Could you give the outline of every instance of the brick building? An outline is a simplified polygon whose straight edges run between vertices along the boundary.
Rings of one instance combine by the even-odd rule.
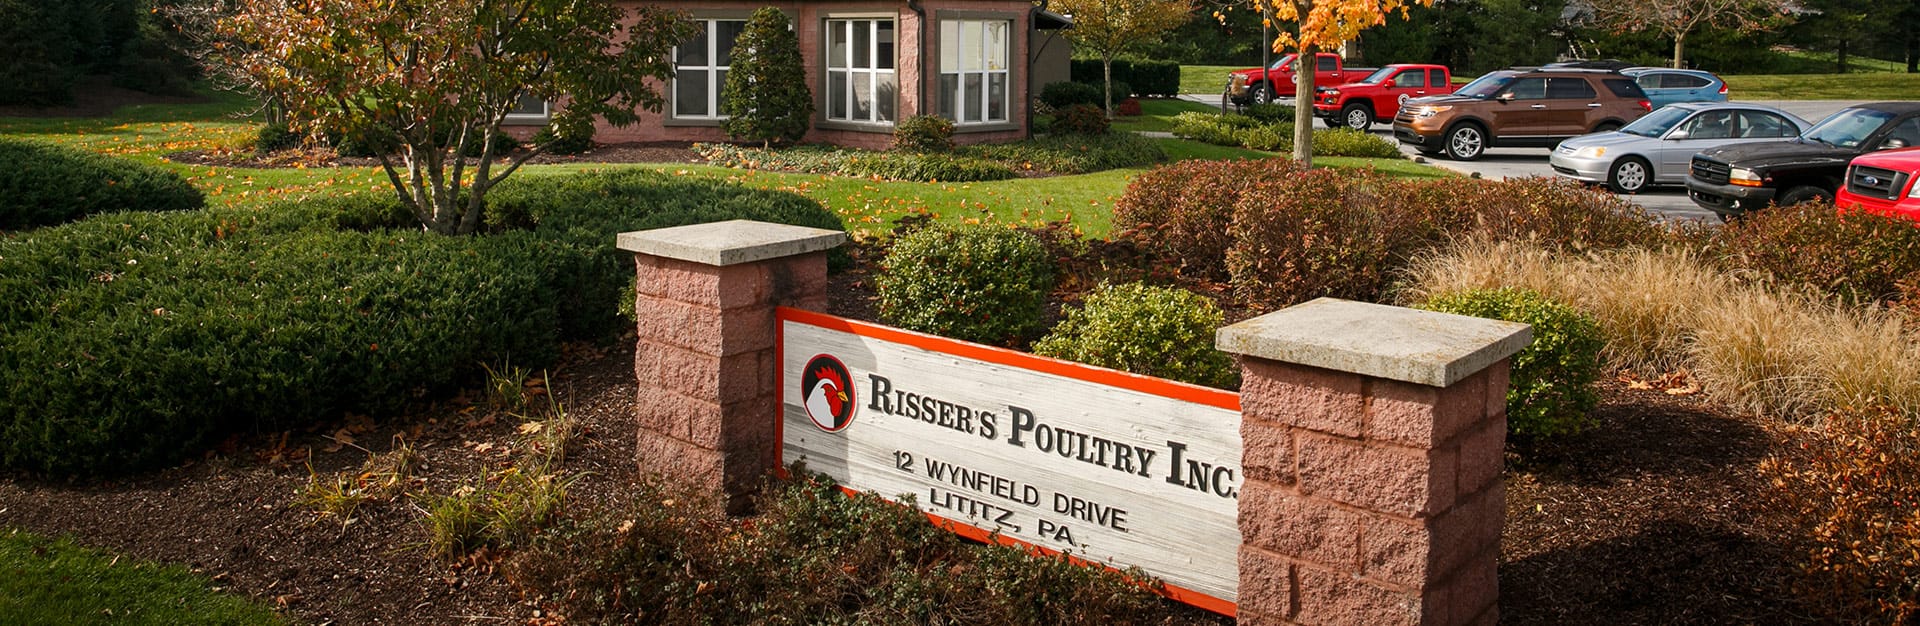
[[[909,0],[902,2],[838,2],[792,1],[775,3],[796,25],[816,113],[804,142],[882,149],[890,143],[895,121],[914,115],[933,114],[955,121],[955,143],[978,143],[1016,140],[1029,136],[1029,107],[1041,84],[1067,80],[1068,43],[1058,33],[1069,21],[1027,0]],[[768,3],[717,1],[676,4],[700,25],[700,34],[675,49],[676,77],[661,89],[668,103],[660,113],[643,112],[640,122],[622,129],[601,125],[595,137],[600,142],[651,141],[724,141],[719,104],[734,40],[754,10]],[[529,100],[507,122],[528,125],[545,124],[549,104]]]

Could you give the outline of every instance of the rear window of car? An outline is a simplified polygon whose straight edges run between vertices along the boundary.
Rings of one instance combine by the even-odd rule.
[[[1584,78],[1564,77],[1556,77],[1547,79],[1546,98],[1551,99],[1592,99],[1597,94]]]
[[[1706,86],[1710,81],[1698,76],[1687,74],[1675,74],[1666,74],[1660,84],[1662,88],[1684,88],[1688,89]]]
[[[1626,98],[1641,99],[1645,97],[1645,93],[1634,81],[1623,78],[1609,78],[1602,81],[1605,86],[1616,96]]]

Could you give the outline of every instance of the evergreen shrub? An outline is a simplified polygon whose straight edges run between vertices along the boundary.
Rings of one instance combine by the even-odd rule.
[[[1102,106],[1103,96],[1103,86],[1088,83],[1067,81],[1047,84],[1040,92],[1040,101],[1054,109],[1063,109],[1078,105]]]
[[[558,120],[536,132],[531,138],[530,143],[537,146],[544,145],[548,153],[562,155],[576,155],[590,151],[594,145],[593,138],[597,130],[588,118],[568,118],[564,120]]]
[[[1595,383],[1600,373],[1599,352],[1605,343],[1598,322],[1588,315],[1530,290],[1506,288],[1439,294],[1419,306],[1428,310],[1531,324],[1532,342],[1512,358],[1507,403],[1508,432],[1515,437],[1537,439],[1576,434],[1591,424],[1588,414],[1599,403]]]
[[[1224,315],[1212,300],[1185,290],[1131,283],[1118,285],[1103,285],[1087,297],[1083,307],[1066,311],[1065,318],[1033,346],[1033,353],[1146,375],[1221,388],[1237,387],[1238,367],[1229,355],[1214,348],[1214,333],[1224,325]]]
[[[254,148],[256,153],[262,155],[299,147],[303,139],[303,135],[292,130],[284,123],[272,123],[262,126],[255,136]]]
[[[166,169],[71,148],[0,137],[0,230],[16,230],[58,224],[105,212],[126,211],[158,212],[194,209],[203,206],[204,196],[181,176]]]
[[[730,137],[769,144],[797,142],[809,129],[814,111],[813,97],[806,83],[807,71],[802,59],[798,37],[787,15],[776,7],[766,6],[755,10],[734,45],[732,61],[722,93],[722,111],[728,118],[721,124]]]
[[[884,322],[900,327],[963,340],[1010,347],[1020,345],[1043,330],[1044,306],[1055,277],[1053,262],[1038,237],[1030,233],[989,225],[952,226],[936,224],[899,237],[881,263],[883,272],[876,282],[879,314]]]
[[[1312,133],[1312,153],[1316,156],[1381,158],[1399,158],[1401,155],[1396,144],[1384,138],[1364,131],[1347,128],[1325,130],[1317,130]],[[1290,132],[1292,125],[1286,126]],[[1250,142],[1248,147],[1253,147]]]
[[[1108,133],[1100,135],[1067,134],[1043,136],[1017,142],[998,144],[978,144],[961,148],[961,154],[992,160],[1018,171],[1042,171],[1063,174],[1076,174],[1147,165],[1163,161],[1167,158],[1159,142],[1135,133]]]

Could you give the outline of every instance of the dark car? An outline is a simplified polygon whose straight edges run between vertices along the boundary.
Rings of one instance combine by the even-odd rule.
[[[1787,205],[1816,200],[1831,200],[1844,180],[1847,163],[1858,155],[1874,151],[1920,145],[1920,102],[1884,102],[1855,106],[1836,112],[1794,139],[1720,147],[1705,150],[1693,157],[1686,184],[1693,202],[1727,219],[1772,204]]]

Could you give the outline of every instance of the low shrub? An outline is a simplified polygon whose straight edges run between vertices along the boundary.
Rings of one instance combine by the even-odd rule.
[[[1805,203],[1751,213],[1718,230],[1712,242],[1728,266],[1755,271],[1776,281],[1812,287],[1854,302],[1886,301],[1899,294],[1901,281],[1920,280],[1920,230],[1909,220],[1862,211],[1838,211],[1829,203]]]
[[[1241,145],[1249,149],[1273,152],[1290,152],[1294,140],[1295,126],[1290,123],[1272,123],[1246,129],[1239,132],[1237,136]]]
[[[954,127],[951,121],[941,117],[928,115],[915,115],[898,122],[894,134],[892,150],[915,153],[944,153],[952,150],[953,146],[952,136]]]
[[[1110,122],[1101,107],[1086,105],[1077,105],[1058,110],[1050,128],[1053,134],[1072,134],[1094,136],[1108,134],[1110,127]]]
[[[1235,294],[1251,304],[1278,307],[1325,296],[1372,301],[1388,281],[1394,247],[1402,243],[1386,218],[1377,190],[1386,180],[1370,173],[1319,168],[1303,171],[1235,199],[1231,224],[1227,229],[1232,242],[1225,255],[1225,265]]]
[[[1239,369],[1230,356],[1214,348],[1213,335],[1223,325],[1224,315],[1212,300],[1185,290],[1134,283],[1102,286],[1087,297],[1083,307],[1066,311],[1064,319],[1045,337],[1033,344],[1033,353],[1146,375],[1221,388],[1237,387]]]
[[[1119,116],[1139,116],[1143,114],[1143,108],[1138,98],[1128,98],[1123,101],[1119,102],[1115,105],[1115,114]]]
[[[263,155],[283,150],[299,147],[305,137],[300,133],[294,132],[284,123],[272,123],[262,126],[255,136],[254,147],[256,153]]]
[[[1510,385],[1507,397],[1507,421],[1509,434],[1519,438],[1547,438],[1578,433],[1591,423],[1587,414],[1599,403],[1595,384],[1600,372],[1599,353],[1604,343],[1598,323],[1588,315],[1527,289],[1499,289],[1440,294],[1421,304],[1422,309],[1531,324],[1533,341],[1511,360]]]
[[[506,579],[572,623],[642,623],[682,626],[713,624],[772,624],[987,623],[1015,625],[1185,623],[1137,577],[1098,567],[1080,567],[1058,557],[1036,556],[1018,547],[974,544],[936,526],[914,508],[889,502],[871,493],[844,495],[824,478],[805,478],[772,484],[758,502],[759,515],[740,521],[719,518],[702,499],[652,481],[640,483],[631,506],[568,519],[505,562]]]
[[[1920,478],[1920,431],[1909,418],[1887,409],[1856,409],[1827,416],[1822,426],[1789,430],[1789,440],[1760,465],[1762,474],[1772,479],[1771,501],[1793,519],[1801,578],[1795,588],[1834,623],[1908,624],[1920,617],[1920,550]]]
[[[58,224],[106,212],[127,211],[154,212],[189,210],[203,206],[203,195],[179,175],[161,168],[69,148],[0,137],[0,230],[15,230]]]
[[[491,138],[492,154],[497,158],[519,148],[520,144],[516,137],[500,131]],[[481,131],[476,129],[471,136],[463,156],[474,158],[482,156],[489,142],[483,141]],[[458,135],[450,136],[447,142],[450,146],[458,141]]]
[[[1216,145],[1235,146],[1242,145],[1242,136],[1245,131],[1260,125],[1254,118],[1235,114],[1218,114],[1194,111],[1180,112],[1174,116],[1172,133],[1178,137]]]
[[[235,432],[295,429],[349,412],[382,416],[477,378],[481,364],[508,362],[538,368],[553,359],[560,338],[600,339],[629,324],[619,318],[620,303],[631,299],[632,260],[612,246],[617,232],[739,218],[839,229],[840,219],[805,197],[636,169],[602,174],[517,177],[490,194],[489,217],[533,230],[472,237],[421,234],[395,200],[373,196],[288,203],[261,210],[130,213],[39,230],[0,242],[0,381],[0,463],[0,467],[63,474],[119,473],[174,463]]]
[[[1262,194],[1271,186],[1280,185],[1302,171],[1295,161],[1280,159],[1213,161],[1189,160],[1166,165],[1136,176],[1116,203],[1114,211],[1115,238],[1133,242],[1193,276],[1222,281],[1227,279],[1225,256],[1233,241],[1230,231],[1235,204],[1243,198]]]
[[[1672,232],[1663,222],[1645,209],[1618,196],[1561,179],[1532,177],[1497,181],[1462,178],[1451,178],[1405,182],[1394,200],[1406,211],[1420,214],[1416,219],[1442,225],[1453,236],[1466,236],[1498,241],[1536,241],[1554,250],[1580,251],[1639,247],[1658,248],[1673,242]]]
[[[1041,90],[1039,98],[1046,105],[1054,109],[1063,109],[1078,105],[1102,106],[1103,100],[1103,87],[1083,82],[1057,82],[1048,84]]]
[[[1252,104],[1241,109],[1244,115],[1262,123],[1285,122],[1291,124],[1295,119],[1296,111],[1294,107],[1286,105],[1267,103],[1269,104]]]
[[[1179,62],[1168,60],[1149,60],[1133,59],[1131,63],[1131,72],[1124,78],[1138,90],[1139,95],[1146,96],[1178,97],[1181,68]]]
[[[882,261],[882,275],[876,281],[878,312],[884,322],[905,328],[968,341],[1005,346],[1018,346],[1043,330],[1044,305],[1054,281],[1054,267],[1037,237],[1029,233],[988,225],[962,226],[935,225],[900,236]]]
[[[1003,165],[963,155],[892,153],[817,146],[799,146],[776,149],[753,148],[722,144],[695,144],[694,148],[711,164],[728,167],[884,178],[898,180],[963,182],[1007,179],[1015,176],[1012,170]]]
[[[576,119],[569,122],[558,120],[536,132],[529,141],[533,145],[544,145],[548,153],[562,155],[576,155],[590,151],[594,146],[593,140],[596,130],[590,119]]]
[[[1317,130],[1312,133],[1312,151],[1315,156],[1381,158],[1397,158],[1401,156],[1396,144],[1384,138],[1364,131],[1347,128],[1326,130]]]
[[[1164,161],[1166,156],[1159,142],[1135,133],[1109,133],[1102,135],[1049,135],[1012,143],[996,144],[978,144],[959,149],[962,154],[998,162],[1012,169],[1022,171],[1041,171],[1065,174],[1076,174],[1147,165]]]

